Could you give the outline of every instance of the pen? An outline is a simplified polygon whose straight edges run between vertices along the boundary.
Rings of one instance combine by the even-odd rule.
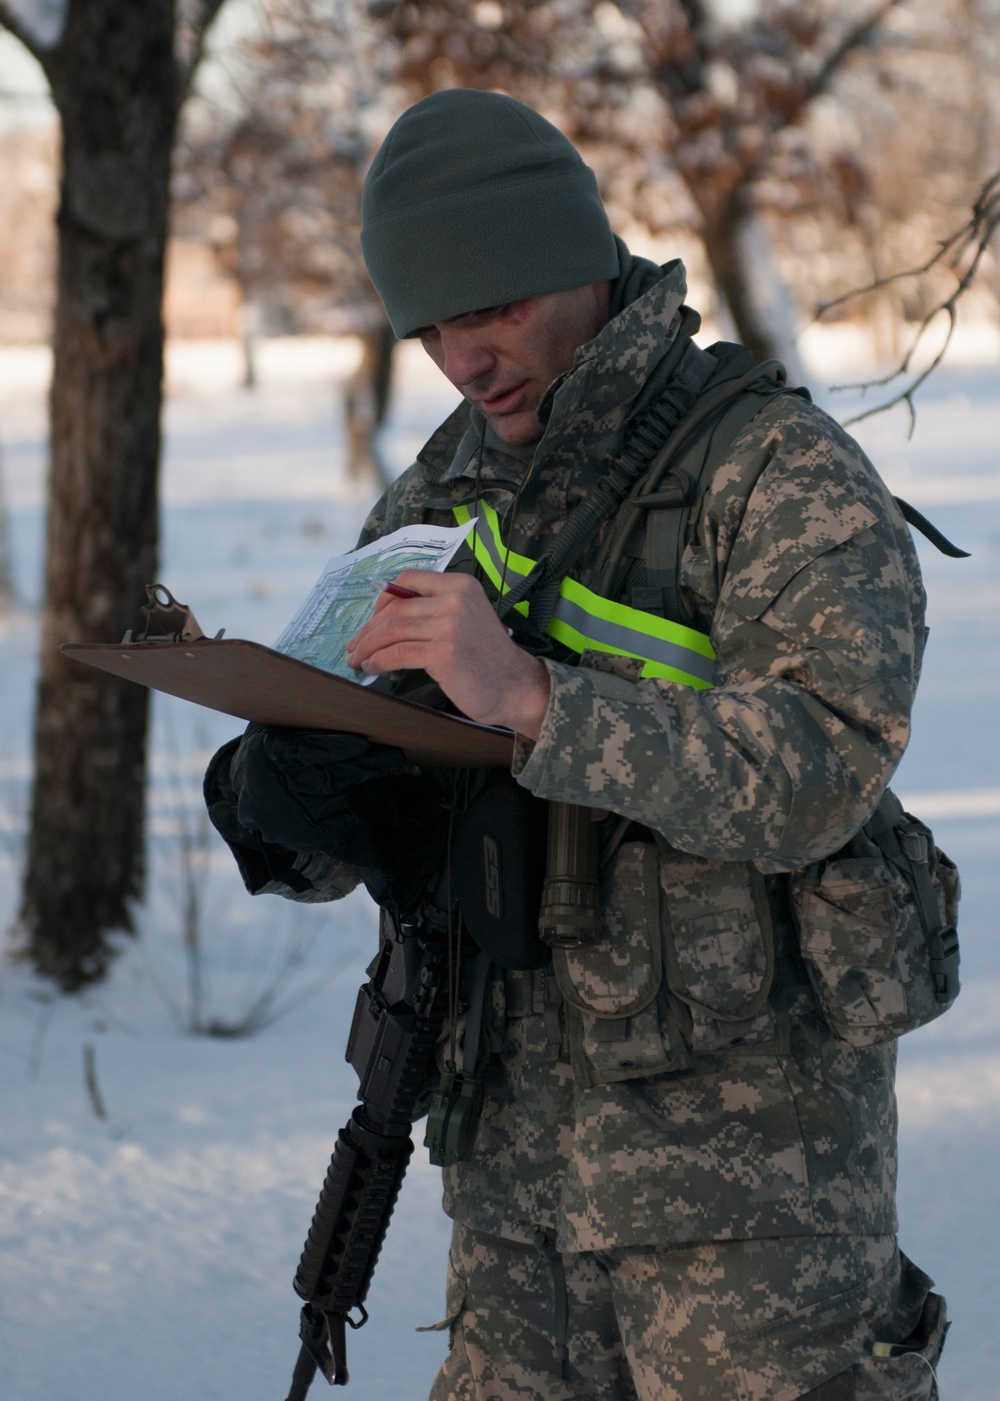
[[[417,591],[405,588],[387,579],[375,576],[367,576],[367,581],[380,592],[386,593],[394,597],[406,599],[421,596]]]

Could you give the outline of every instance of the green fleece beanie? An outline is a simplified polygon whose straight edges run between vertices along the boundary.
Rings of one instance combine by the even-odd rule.
[[[362,249],[370,277],[382,299],[396,336],[404,337],[433,322],[496,305],[615,278],[619,270],[618,250],[592,172],[569,141],[548,120],[514,99],[487,91],[455,89],[432,94],[406,111],[395,123],[373,161],[362,192]]]

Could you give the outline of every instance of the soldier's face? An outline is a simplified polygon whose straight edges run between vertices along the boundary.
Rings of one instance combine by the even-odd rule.
[[[609,319],[611,283],[604,282],[493,307],[434,323],[417,332],[428,355],[456,388],[483,413],[499,437],[509,444],[528,444],[540,438],[543,431],[536,411],[549,384],[570,367],[575,351],[596,335]]]

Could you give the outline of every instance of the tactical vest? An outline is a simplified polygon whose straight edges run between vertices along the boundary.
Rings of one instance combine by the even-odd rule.
[[[904,812],[889,792],[848,848],[790,877],[761,877],[750,863],[703,862],[668,850],[660,839],[626,840],[614,860],[636,863],[635,888],[656,889],[657,874],[667,901],[665,947],[659,947],[660,918],[652,908],[642,920],[622,910],[627,941],[554,951],[556,975],[571,1016],[574,1062],[586,1081],[604,1083],[685,1068],[691,1052],[717,1050],[732,1044],[774,1045],[775,1022],[767,1000],[777,972],[807,979],[833,1031],[857,1046],[899,1035],[940,1015],[958,995],[957,872],[924,826]],[[788,388],[778,362],[757,366],[742,347],[715,345],[709,353],[718,366],[613,516],[588,585],[569,576],[573,561],[563,552],[564,573],[550,599],[544,632],[577,657],[594,653],[633,659],[636,679],[663,679],[698,690],[711,687],[715,656],[709,637],[693,625],[679,586],[681,559],[691,516],[739,434],[777,394],[808,392]],[[710,864],[732,911],[745,909],[729,935],[748,944],[736,958],[746,973],[741,986],[727,975],[717,987],[696,955],[705,908],[690,897]],[[497,511],[482,502],[472,544],[476,560],[501,601],[519,593],[540,562],[506,548]],[[905,517],[948,554],[962,554],[907,504],[899,503]],[[662,1002],[667,987],[675,1010],[683,1003],[683,1039]],[[514,613],[527,618],[531,603],[523,596],[511,605]],[[873,923],[867,943],[858,937],[858,919]],[[467,505],[453,509],[461,524],[472,517]]]

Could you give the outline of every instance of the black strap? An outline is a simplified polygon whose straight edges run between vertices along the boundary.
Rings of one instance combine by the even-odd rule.
[[[632,604],[682,624],[691,620],[680,587],[680,568],[688,522],[696,502],[700,499],[735,439],[776,393],[787,392],[772,379],[759,379],[732,399],[702,437],[706,444],[700,471],[683,471],[686,455],[657,491],[645,491],[645,481],[631,494],[631,500],[647,512],[643,557],[645,564],[645,588],[633,591]]]
[[[970,552],[965,551],[956,546],[917,510],[909,502],[896,495],[894,499],[907,523],[925,536],[943,554],[952,558],[970,558]]]
[[[597,591],[604,596],[617,596],[623,557],[638,521],[645,512],[693,505],[703,488],[701,472],[697,484],[685,474],[676,472],[673,466],[683,450],[685,454],[709,431],[714,432],[735,401],[741,401],[749,389],[755,391],[748,397],[754,414],[763,406],[760,396],[770,397],[774,392],[804,392],[786,390],[784,367],[776,360],[753,364],[752,359],[749,367],[703,395],[697,405],[679,421],[654,458],[649,469],[633,487],[601,552]],[[674,527],[679,541],[686,516]],[[658,611],[655,596],[646,611]],[[657,597],[663,598],[663,584]]]
[[[466,972],[468,1005],[466,1028],[462,1052],[462,1074],[471,1077],[475,1075],[481,1037],[488,981],[492,966],[490,960],[480,951],[469,962]]]
[[[680,503],[675,506],[651,510],[647,516],[645,561],[646,565],[646,587],[650,594],[647,610],[660,613],[667,618],[680,622],[683,609],[679,585],[680,579],[679,561],[683,545],[682,536],[690,511],[690,504]],[[642,603],[633,598],[633,606],[642,608]]]
[[[678,423],[687,415],[716,367],[715,359],[688,340],[675,371],[662,397],[634,421],[623,449],[604,476],[574,509],[556,538],[526,577],[506,593],[497,612],[505,620],[519,603],[528,599],[530,631],[543,637],[558,600],[560,584],[601,527],[614,514],[636,481],[642,476]]]
[[[535,1273],[542,1262],[548,1263],[552,1271],[554,1307],[554,1346],[555,1358],[559,1365],[560,1379],[567,1382],[573,1378],[570,1368],[568,1345],[569,1319],[569,1301],[564,1262],[555,1245],[555,1232],[538,1227],[535,1238],[535,1247],[539,1255]]]
[[[935,849],[931,832],[923,823],[904,811],[898,797],[888,789],[863,829],[889,862],[901,873],[913,897],[926,940],[936,1000],[946,1006],[953,1002],[959,991],[959,948],[956,928],[944,926],[939,898],[934,882]]]

